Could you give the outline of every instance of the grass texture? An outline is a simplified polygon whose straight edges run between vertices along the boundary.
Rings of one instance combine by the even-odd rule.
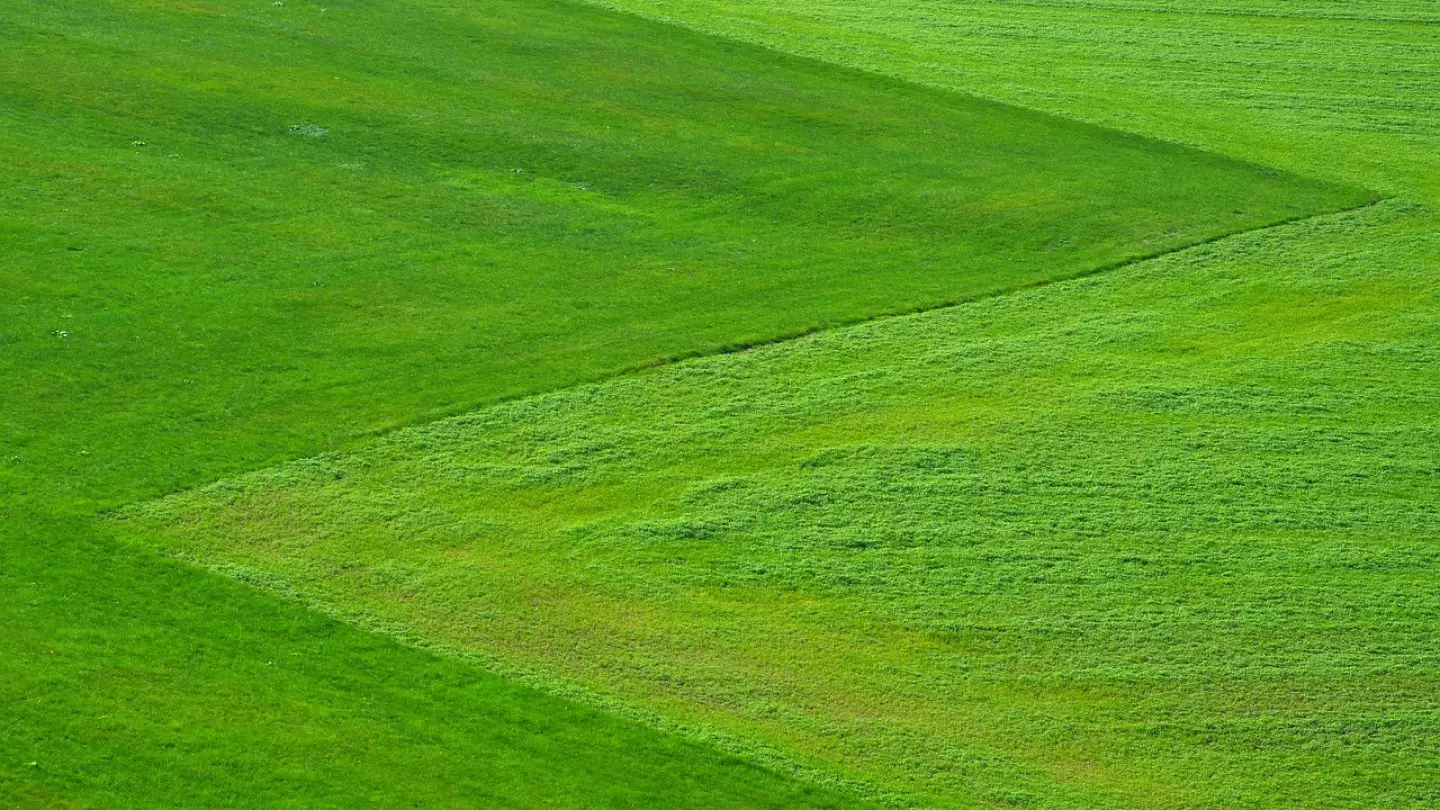
[[[840,806],[849,801],[687,743],[390,642],[120,542],[96,512],[273,462],[353,444],[367,433],[663,360],[1078,274],[1228,232],[1366,200],[1367,194],[1149,141],[573,6],[523,3],[231,3],[201,2],[20,2],[0,13],[0,129],[0,362],[10,393],[0,405],[0,695],[0,803],[24,806],[649,806]],[[1044,67],[1017,57],[995,89],[1097,82],[1061,113],[1098,120],[1111,92],[1135,121],[1165,108],[1131,109],[1164,85],[1176,112],[1146,132],[1342,182],[1404,193],[1434,177],[1419,157],[1429,137],[1423,41],[1403,21],[1368,24],[1358,41],[1315,47],[1313,64],[1332,67],[1401,62],[1390,77],[1353,74],[1304,97],[1336,99],[1323,115],[1263,99],[1247,124],[1266,123],[1265,104],[1289,117],[1262,137],[1227,123],[1255,72],[1197,72],[1198,84],[1155,69],[1177,41],[1191,60],[1238,34],[1138,36],[1166,16],[1115,9],[1102,72],[1093,53]],[[596,678],[586,654],[617,625],[601,613],[565,669],[516,631],[490,662],[552,686],[603,692],[648,718],[698,717],[752,757],[765,750],[907,794],[959,801],[1132,796],[1136,786],[1082,778],[1096,758],[1040,739],[1032,756],[1007,743],[936,742],[923,724],[859,758],[800,709],[782,734],[722,701],[702,712],[682,688],[661,700],[625,678]],[[1391,205],[1342,251],[1350,280],[1394,298],[1429,259],[1425,209]],[[1385,796],[1412,803],[1427,739],[1409,735],[1409,748],[1377,742],[1361,755],[1405,767]],[[842,26],[805,41],[838,43],[811,55],[902,75],[894,53],[849,41]],[[1282,789],[1315,737],[1302,729],[1278,741]],[[923,744],[964,761],[952,776],[916,776]],[[1018,47],[1053,27],[1038,15],[998,40]],[[1309,90],[1326,69],[1251,86]],[[286,587],[263,559],[242,574],[255,584]],[[380,611],[336,597],[335,611],[380,622]],[[1289,41],[1277,25],[1265,49],[1227,51],[1254,60]],[[408,639],[467,649],[475,639],[437,639],[421,628]],[[652,480],[625,497],[635,505],[666,493]],[[1411,729],[1417,705],[1400,694],[1395,722]],[[729,661],[713,660],[703,676],[724,682]],[[915,64],[941,66],[956,55],[939,49]],[[797,670],[782,660],[761,665],[781,679]],[[549,542],[555,526],[537,524],[527,536]],[[1057,793],[1054,760],[1073,771]],[[1195,126],[1207,104],[1219,123]],[[991,724],[1000,738],[1024,726]],[[1282,254],[1311,268],[1313,254]]]
[[[264,470],[126,512],[139,537],[164,537],[164,550],[415,641],[506,662],[528,673],[782,749],[933,806],[1156,807],[1424,807],[1436,801],[1437,707],[1437,433],[1440,278],[1430,232],[1411,230],[1405,205],[1391,204],[1242,237],[1098,277],[549,395],[394,434],[365,449]],[[1316,239],[1346,259],[1321,268],[1298,262],[1289,245]],[[1379,232],[1400,272],[1364,272]]]
[[[0,67],[0,348],[8,395],[0,401],[0,609],[12,629],[0,640],[0,691],[7,709],[0,735],[0,796],[6,803],[75,806],[209,805],[599,805],[828,806],[850,802],[714,753],[362,634],[116,543],[96,512],[268,463],[313,453],[385,428],[668,359],[1081,273],[1229,232],[1361,200],[1365,193],[1082,125],[776,54],[590,8],[553,4],[20,2],[0,13],[7,57]]]
[[[179,458],[225,456],[238,466],[357,433],[692,354],[1065,277],[1231,232],[1364,201],[1366,193],[1062,120],[805,61],[587,7],[513,1],[470,5],[389,2],[361,5],[105,2],[76,8],[42,2],[9,12],[3,231],[4,373],[25,392],[6,419],[6,443],[51,440],[21,459],[90,450],[77,474],[104,463],[170,471],[167,488],[198,482]],[[140,434],[158,424],[168,437],[103,452],[93,435]]]
[[[1417,3],[794,3],[625,0],[624,7],[811,56],[1069,115],[1319,176],[1366,184],[1395,198],[1376,207],[1229,239],[1107,275],[517,403],[387,438],[368,449],[277,468],[137,509],[128,529],[178,554],[411,640],[482,658],[555,688],[586,689],[628,707],[725,730],[743,740],[937,806],[1154,807],[1428,807],[1440,800],[1440,714],[1435,653],[1440,614],[1436,359],[1440,178],[1431,159],[1440,141],[1434,83],[1440,73],[1431,8]]]
[[[1025,0],[605,0],[605,4],[774,48],[929,85],[952,89],[1173,142],[1185,143],[1317,177],[1343,178],[1394,195],[1440,202],[1440,165],[1433,158],[1440,133],[1440,99],[1434,91],[1440,70],[1440,9],[1426,0]]]
[[[50,520],[11,510],[0,563],[0,607],[8,621],[1,648],[0,805],[9,808],[350,808],[358,807],[649,808],[662,797],[666,806],[689,808],[851,808],[864,806],[853,798],[789,779],[699,744],[507,681],[462,662],[438,658],[321,616],[243,585],[116,544],[87,519]]]

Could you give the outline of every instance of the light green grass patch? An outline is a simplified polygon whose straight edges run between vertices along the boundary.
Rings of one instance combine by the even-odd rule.
[[[1440,134],[1440,7],[1426,0],[1027,0],[601,0],[601,4],[836,63],[964,92],[1318,176],[1345,179],[1387,192],[1440,201],[1440,162],[1433,160]]]
[[[129,530],[166,552],[205,565],[263,571],[314,605],[455,653],[476,656],[555,685],[578,685],[640,709],[724,730],[945,807],[1001,802],[1050,807],[1421,807],[1434,796],[1437,585],[1436,347],[1440,345],[1436,230],[1413,206],[1390,205],[1238,237],[1107,275],[548,395],[393,435],[369,448],[265,470],[127,511]],[[1294,260],[1315,239],[1343,260],[1319,267]],[[1388,265],[1365,261],[1383,241]]]

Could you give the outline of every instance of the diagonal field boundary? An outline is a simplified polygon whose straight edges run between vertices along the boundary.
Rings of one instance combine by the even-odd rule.
[[[356,434],[356,441],[361,442],[501,405],[550,395],[575,388],[590,386],[648,371],[704,358],[745,352],[792,342],[809,336],[887,320],[941,311],[1011,295],[1020,292],[1119,271],[1129,267],[1244,235],[1258,233],[1312,220],[1363,210],[1390,202],[1394,199],[1375,192],[1373,197],[1363,202],[1328,210],[1285,218],[1266,224],[1208,237],[1179,247],[1169,248],[1141,256],[1121,260],[1060,277],[1034,279],[1014,286],[981,294],[956,298],[932,305],[876,314],[829,325],[790,332],[764,339],[726,345],[715,348],[668,356],[621,368],[612,372],[558,387],[489,400],[442,415],[428,415],[423,418]]]
[[[211,572],[229,576],[257,588],[303,604],[326,615],[395,638],[416,648],[469,661],[487,670],[581,703],[635,720],[662,731],[683,734],[767,768],[828,787],[847,790],[862,797],[896,807],[911,806],[913,798],[859,777],[843,776],[820,765],[809,765],[778,748],[761,744],[735,734],[676,721],[660,713],[643,708],[526,665],[518,665],[496,656],[432,641],[399,625],[388,624],[363,611],[316,601],[297,591],[276,584],[280,581],[248,568],[206,563],[205,558],[178,557],[188,563]],[[1300,222],[1331,217],[1380,205],[1384,200],[1308,216],[1210,239],[1179,249],[1118,263],[1064,279],[1044,280],[1016,289],[912,312],[881,316],[823,331],[831,332],[883,322],[972,305],[980,301],[1000,298],[1028,289],[1049,286],[1114,271],[1228,239],[1279,228]],[[806,335],[794,335],[732,349],[731,353],[776,346],[801,339]],[[606,381],[658,369],[653,364],[582,385],[586,387],[603,386]],[[703,361],[719,352],[667,361],[664,366]],[[558,390],[514,399],[509,404],[533,398],[552,397],[569,389]],[[115,513],[129,520],[134,508],[125,508]],[[409,426],[397,431],[423,430],[423,426]],[[501,406],[497,403],[472,414]]]

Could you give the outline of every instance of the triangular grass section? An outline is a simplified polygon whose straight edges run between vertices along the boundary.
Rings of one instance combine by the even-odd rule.
[[[389,435],[367,447],[267,469],[127,510],[123,523],[138,540],[215,570],[257,572],[320,607],[419,642],[613,696],[617,701],[825,760],[939,808],[1013,803],[1062,808],[1311,807],[1427,806],[1432,791],[1439,516],[1435,509],[1440,390],[1440,234],[1433,212],[1389,203],[1224,240],[1110,273],[933,312],[839,329],[760,350],[708,358],[521,401]],[[1391,264],[1375,262],[1377,240]]]
[[[624,808],[663,805],[680,808],[871,808],[853,795],[791,778],[690,740],[507,680],[462,661],[438,657],[317,613],[259,588],[264,579],[233,581],[107,538],[105,527],[80,520],[50,521],[28,514],[0,531],[0,608],[10,625],[0,641],[0,696],[6,700],[0,745],[11,757],[0,765],[0,807],[190,807]]]

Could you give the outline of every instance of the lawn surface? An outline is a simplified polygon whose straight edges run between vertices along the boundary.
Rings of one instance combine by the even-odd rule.
[[[0,801],[72,806],[421,804],[642,805],[658,797],[690,806],[840,806],[844,800],[715,753],[351,630],[217,578],[114,544],[97,511],[336,445],[371,431],[661,360],[1074,274],[1224,233],[1364,199],[1363,193],[1084,126],[777,55],[583,7],[506,3],[475,7],[396,3],[363,5],[19,3],[0,15],[8,56],[0,70],[4,117],[0,165],[0,362],[10,394],[0,401],[0,608],[10,628],[1,641]]]
[[[1439,53],[1433,8],[1424,4],[909,3],[625,2],[624,6],[802,54],[988,96],[1385,191],[1393,200],[1368,209],[1252,233],[1098,277],[546,396],[392,436],[369,448],[254,474],[132,512],[128,530],[172,552],[303,598],[361,623],[482,659],[557,689],[584,687],[619,705],[725,730],[739,739],[934,805],[1086,807],[1430,807],[1440,800],[1440,718],[1436,628],[1440,626],[1437,327],[1440,317]]]
[[[139,537],[163,536],[162,550],[305,599],[370,626],[584,687],[691,724],[714,726],[941,807],[1009,802],[1048,807],[1286,807],[1426,806],[1436,800],[1437,583],[1440,300],[1440,269],[1428,233],[1407,228],[1408,207],[1387,205],[1229,240],[1111,274],[566,391],[395,434],[362,451],[295,462],[132,510]],[[1351,261],[1320,268],[1300,262],[1288,244],[1316,239]],[[1369,236],[1383,228],[1391,236],[1383,253],[1404,268],[1382,276],[1358,271],[1377,257]]]
[[[1071,276],[1246,228],[1367,201],[1357,184],[1405,197],[1434,192],[1434,168],[1415,160],[1434,139],[1422,27],[1377,23],[1358,44],[1314,49],[1319,65],[1404,61],[1386,94],[1353,79],[1313,89],[1326,70],[1284,77],[1316,98],[1335,98],[1331,117],[1284,109],[1284,126],[1247,136],[1265,114],[1198,127],[1204,108],[1243,104],[1232,74],[1206,74],[1192,87],[1157,69],[1175,34],[1134,35],[1165,15],[1139,15],[1106,47],[1138,49],[1128,62],[1111,51],[1086,108],[1054,88],[1094,72],[1095,53],[1043,69],[1019,57],[1037,38],[998,37],[1016,49],[1008,84],[1066,100],[1054,110],[1092,120],[1112,90],[1137,101],[1173,81],[1175,117],[1128,128],[1347,184],[1336,185],[584,8],[551,4],[22,2],[0,13],[7,57],[0,66],[0,362],[9,392],[0,408],[0,692],[0,803],[48,806],[648,806],[841,806],[850,800],[609,716],[493,678],[468,663],[421,653],[122,542],[97,512],[268,464],[349,445],[378,430],[688,355]],[[795,696],[726,693],[697,707],[697,678],[720,689],[756,665],[779,685],[798,670],[770,653],[843,655],[856,649],[843,621],[834,644],[810,635],[820,613],[781,618],[762,581],[752,610],[697,599],[692,616],[668,603],[647,617],[602,612],[620,594],[694,594],[735,573],[721,543],[697,583],[673,585],[631,536],[699,533],[667,498],[711,475],[693,459],[657,457],[613,502],[534,504],[518,489],[502,515],[529,527],[498,553],[523,575],[570,526],[593,520],[594,573],[558,564],[533,628],[500,611],[490,639],[392,614],[394,593],[375,598],[375,584],[414,577],[403,553],[375,569],[379,528],[356,533],[353,586],[323,592],[305,578],[321,556],[192,545],[184,521],[221,521],[204,501],[187,517],[164,505],[150,516],[176,535],[138,537],[142,545],[180,543],[212,565],[251,554],[250,584],[300,588],[337,611],[468,652],[549,687],[587,690],[588,698],[706,737],[760,761],[865,779],[875,789],[943,800],[1121,801],[1194,772],[1194,763],[1103,775],[1100,764],[1135,760],[1124,733],[1110,730],[1099,748],[1073,747],[1073,726],[1018,744],[1039,721],[1003,701],[973,701],[993,741],[937,730],[934,695],[819,710],[809,696],[863,693],[838,664],[795,683]],[[1289,250],[1331,222],[1348,247],[1273,256],[1307,279],[1320,255],[1344,267],[1341,295],[1371,287],[1393,306],[1426,306],[1435,228],[1426,207],[1400,203],[1282,231]],[[1393,640],[1394,740],[1367,730],[1350,763],[1400,762],[1387,796],[1414,803],[1430,737],[1416,736],[1411,621],[1434,607],[1421,596],[1405,615],[1378,614],[1376,636]],[[911,64],[875,45],[923,35],[794,25],[820,58],[901,75],[916,64],[959,75],[970,69],[942,47]],[[1302,798],[1339,785],[1342,798],[1371,783],[1338,773],[1295,786],[1316,735],[1280,738],[1277,785]],[[775,409],[758,391],[754,417],[715,422],[714,465],[749,453],[738,433],[767,431]],[[603,673],[604,643],[637,624],[633,667],[676,660],[673,670]],[[666,621],[716,655],[701,673],[653,636]],[[796,485],[783,454],[733,474],[755,475],[765,493]],[[806,529],[782,522],[725,540],[746,553]],[[884,594],[876,607],[831,601],[881,631],[897,621]],[[842,726],[873,715],[881,744],[858,754]],[[753,628],[755,646],[714,646],[705,629]],[[850,462],[861,493],[873,490],[883,453]],[[570,464],[610,476],[626,462],[598,451]],[[1369,718],[1371,704],[1344,692],[1333,718]],[[755,507],[719,496],[702,509],[717,520]],[[897,647],[874,644],[878,687]],[[1262,782],[1244,772],[1225,782],[1242,797]],[[610,416],[641,434],[654,425],[625,410]],[[877,507],[874,494],[855,498],[856,520]],[[448,569],[467,590],[480,567]],[[476,491],[453,507],[477,521]],[[1400,570],[1420,558],[1397,538]],[[1311,685],[1332,677],[1322,649]],[[1201,693],[1190,716],[1220,711]],[[587,602],[598,610],[585,627],[572,619]],[[1259,285],[1272,264],[1242,265]],[[921,763],[950,763],[948,774],[926,776]],[[536,640],[547,628],[571,653]],[[913,350],[887,342],[900,367]]]
[[[510,2],[463,5],[387,1],[358,7],[238,3],[146,4],[115,2],[75,8],[44,3],[9,12],[3,192],[4,371],[25,397],[12,399],[2,438],[52,474],[131,466],[170,488],[198,482],[190,458],[238,466],[387,426],[692,354],[1074,275],[1226,233],[1363,202],[1371,195],[1152,141],[789,57],[583,6]],[[145,435],[153,425],[167,437],[101,448],[95,434]]]
[[[672,20],[703,30],[923,84],[952,89],[1178,143],[1189,144],[1313,176],[1348,179],[1393,195],[1416,195],[1440,201],[1440,163],[1433,159],[1440,134],[1440,96],[1434,92],[1440,69],[1440,6],[1425,0],[1026,0],[608,0],[605,4]]]

